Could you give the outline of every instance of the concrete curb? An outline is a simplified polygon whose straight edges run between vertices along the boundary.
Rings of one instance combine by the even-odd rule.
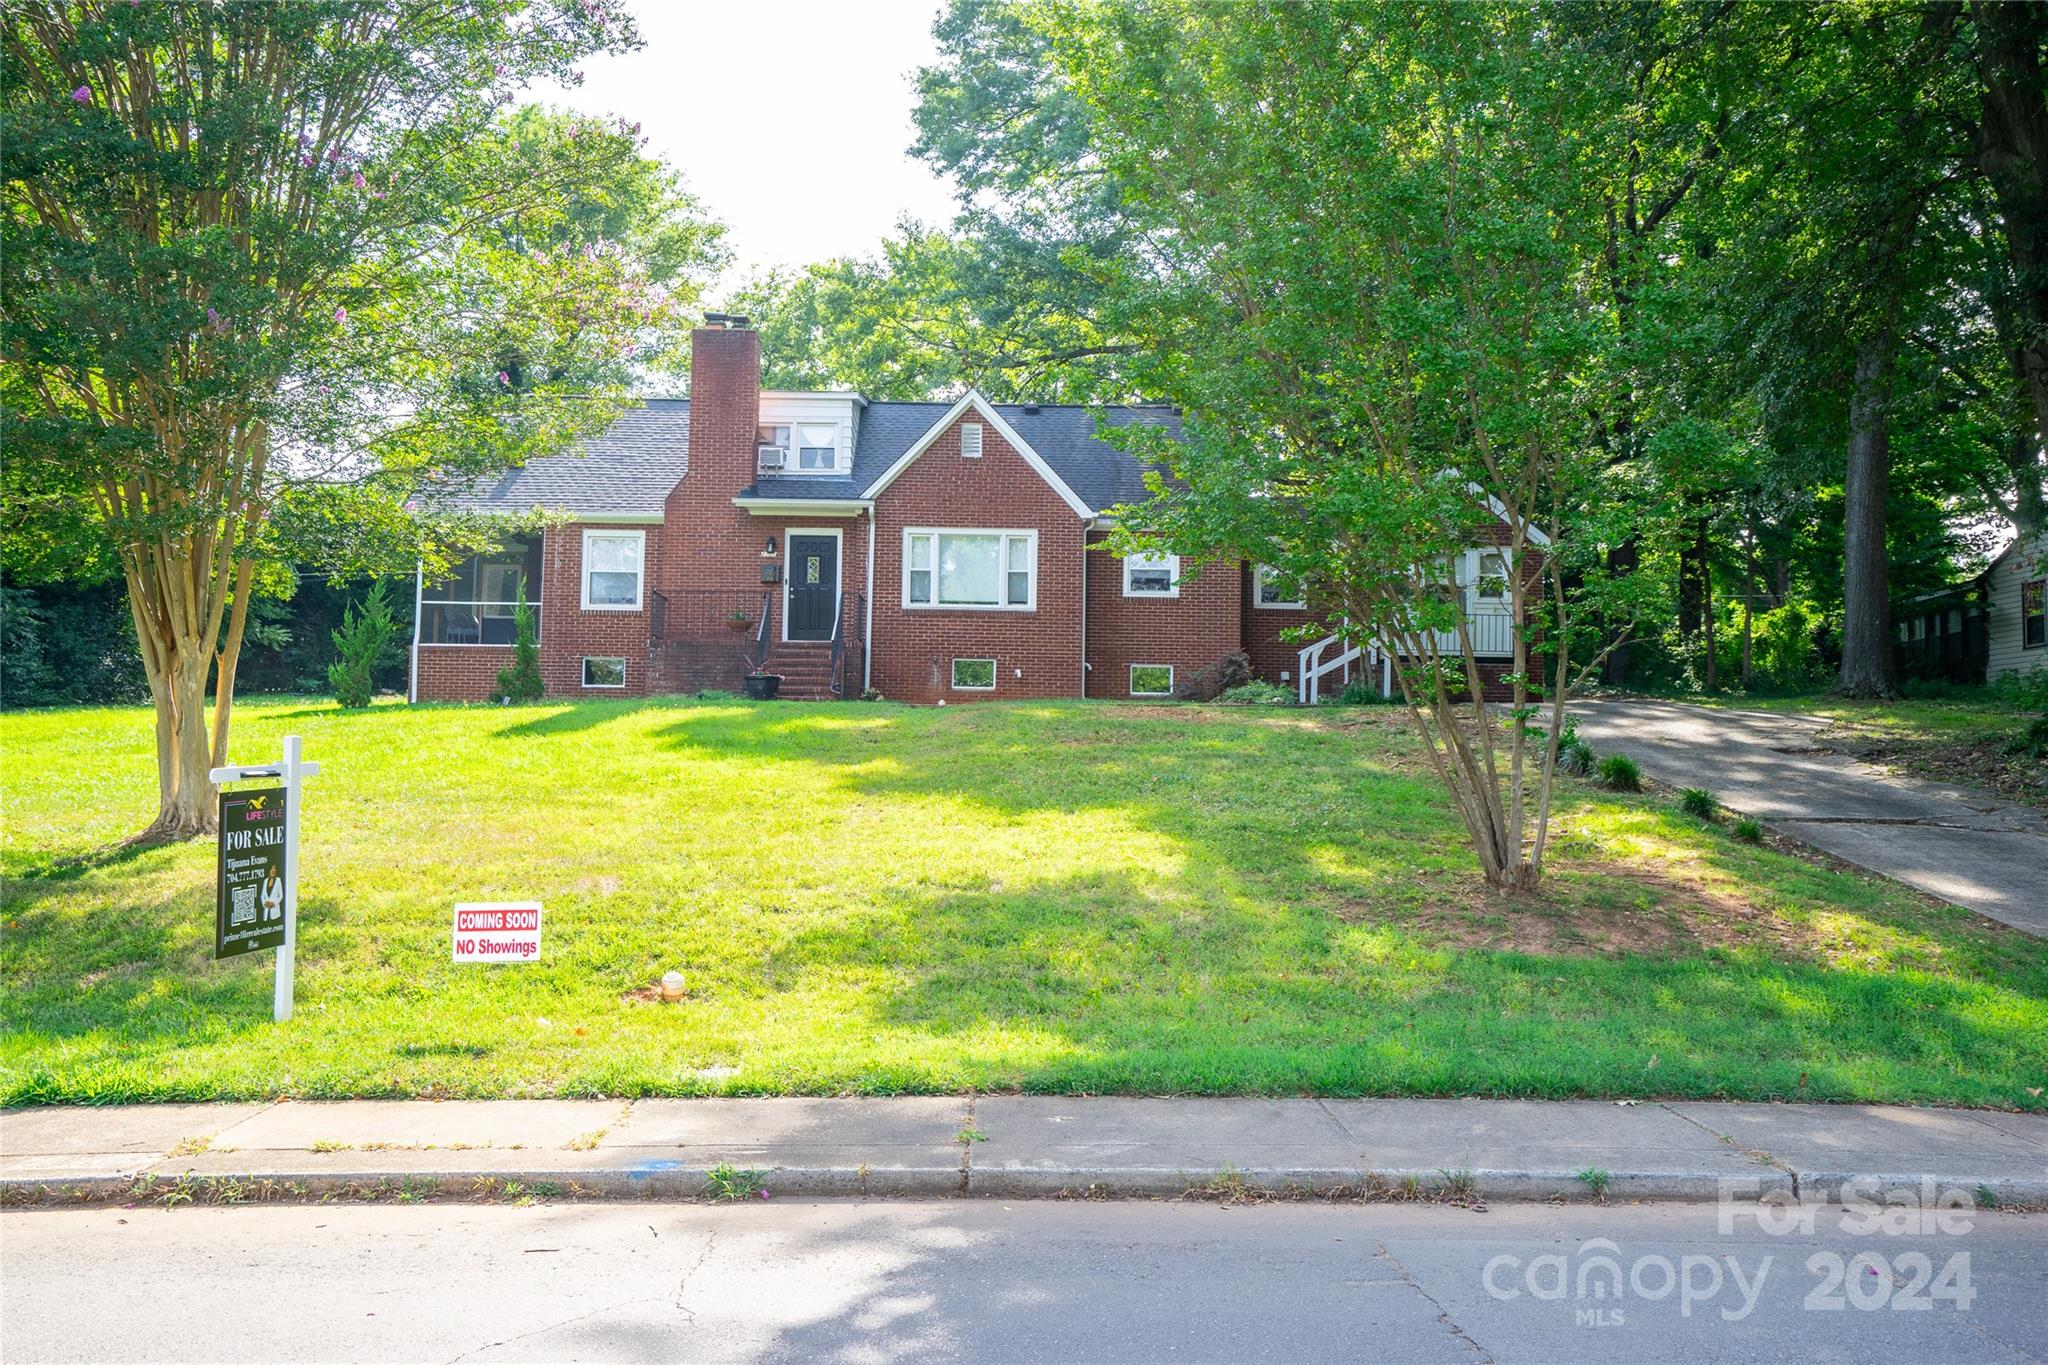
[[[366,1101],[0,1111],[0,1203],[12,1206],[89,1202],[240,1203],[279,1200],[682,1200],[747,1197],[1074,1199],[1273,1198],[1375,1202],[1728,1201],[1853,1199],[1924,1206],[1934,1202],[2048,1207],[2048,1115],[1932,1108],[1674,1101],[1619,1105],[1596,1101],[975,1096],[829,1099],[786,1098],[606,1101]]]
[[[770,1197],[842,1198],[1141,1199],[1268,1197],[1370,1202],[1593,1202],[1593,1192],[1577,1173],[1559,1170],[1377,1170],[1283,1167],[1199,1171],[1139,1166],[938,1168],[888,1168],[772,1165],[737,1168]],[[10,1207],[119,1202],[240,1203],[307,1200],[465,1198],[489,1202],[534,1199],[686,1201],[716,1199],[709,1165],[685,1161],[614,1166],[526,1162],[413,1170],[355,1162],[345,1166],[283,1163],[182,1171],[153,1170],[134,1177],[91,1174],[0,1178],[0,1204]],[[1711,1203],[1725,1197],[1748,1204],[1771,1198],[1831,1202],[1848,1190],[1878,1201],[1945,1190],[1984,1193],[2001,1206],[2048,1207],[2048,1180],[1967,1173],[1828,1172],[1802,1175],[1761,1167],[1754,1176],[1737,1179],[1705,1171],[1621,1171],[1609,1173],[1603,1190],[1607,1200]]]

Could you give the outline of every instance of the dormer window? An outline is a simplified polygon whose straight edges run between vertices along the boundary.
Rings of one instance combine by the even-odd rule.
[[[799,440],[796,466],[799,470],[813,472],[828,472],[836,470],[838,465],[836,445],[839,427],[832,423],[799,423],[796,429]],[[779,428],[786,432],[789,428]]]

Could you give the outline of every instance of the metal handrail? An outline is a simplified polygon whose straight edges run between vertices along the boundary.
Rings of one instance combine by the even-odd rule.
[[[756,636],[756,645],[753,666],[754,672],[758,674],[764,669],[767,655],[774,593],[770,592],[763,595]]]
[[[844,697],[844,681],[840,673],[844,642],[843,634],[844,614],[843,608],[835,617],[831,634],[829,638],[830,650],[828,669],[828,687],[833,695]]]

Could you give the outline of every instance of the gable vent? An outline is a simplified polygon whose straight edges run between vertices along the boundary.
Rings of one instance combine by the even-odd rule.
[[[983,427],[979,424],[967,423],[960,426],[960,452],[963,458],[981,458],[983,451]]]

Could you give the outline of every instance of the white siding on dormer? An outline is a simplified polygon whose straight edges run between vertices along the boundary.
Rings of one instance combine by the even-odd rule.
[[[847,477],[852,470],[859,398],[852,394],[795,394],[769,391],[762,394],[760,425],[765,426],[788,426],[793,429],[788,469],[783,472],[792,477]],[[827,424],[836,430],[836,467],[830,471],[798,469],[797,448],[801,440],[799,428]]]

